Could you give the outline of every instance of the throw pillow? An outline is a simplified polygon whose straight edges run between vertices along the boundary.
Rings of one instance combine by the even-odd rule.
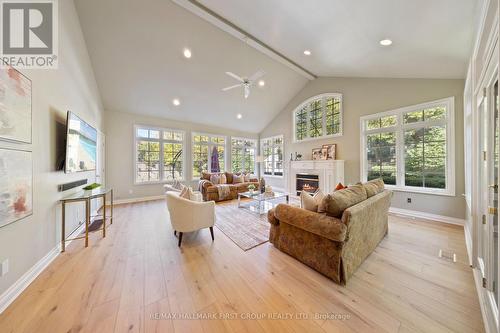
[[[225,174],[223,173],[224,174],[220,174],[219,184],[226,184],[227,182],[227,178]]]
[[[342,190],[336,191],[332,194],[328,194],[325,198],[323,204],[324,204],[326,215],[334,217],[341,218],[344,210],[361,202],[367,199],[367,194],[365,188],[362,184],[357,184]]]
[[[210,177],[210,182],[215,185],[219,184],[220,183],[220,179],[219,175],[215,174],[212,174]]]
[[[335,191],[342,190],[342,189],[346,189],[347,187],[348,186],[344,186],[342,183],[338,183],[335,189]]]
[[[379,178],[367,182],[363,184],[364,187],[367,193],[367,197],[369,198],[381,192],[385,189],[385,185],[383,179]]]
[[[308,192],[304,191],[302,191],[300,195],[301,205],[302,208],[313,212],[322,212],[323,208],[322,202],[325,196],[323,192],[319,189],[315,194],[311,196]]]
[[[179,197],[189,200],[190,200],[189,188],[185,186],[184,185],[179,195]]]
[[[235,184],[242,183],[243,181],[243,177],[242,175],[238,175],[234,174],[233,177],[233,184]]]
[[[226,183],[228,184],[232,184],[233,182],[233,174],[228,172],[225,172],[226,178]]]
[[[202,172],[202,177],[200,178],[210,181],[211,173],[209,173],[205,171]]]

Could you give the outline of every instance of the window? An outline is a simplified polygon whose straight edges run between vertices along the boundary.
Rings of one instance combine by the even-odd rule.
[[[373,115],[361,118],[362,140],[362,179],[366,181],[377,178],[382,178],[387,185],[393,185],[395,189],[450,195],[454,195],[455,190],[454,177],[454,98],[448,98],[442,100],[431,102]]]
[[[279,135],[274,137],[262,139],[261,142],[261,152],[264,158],[264,175],[273,176],[277,176],[282,177],[284,172],[283,167],[283,152],[284,148],[283,143],[283,135]]]
[[[303,140],[320,138],[338,136],[342,136],[342,94],[330,93],[316,96],[307,100],[298,107],[294,113],[294,137],[295,141],[303,141]]]
[[[135,183],[146,183],[177,180],[184,180],[184,132],[177,130],[150,128],[142,126],[135,126],[135,144],[136,150],[135,171]]]
[[[192,147],[193,163],[193,179],[199,179],[201,176],[203,171],[219,172],[225,170],[225,147],[226,137],[224,136],[197,133],[193,133]]]
[[[232,171],[234,172],[247,171],[245,172],[255,173],[255,166],[256,144],[256,140],[240,138],[232,138],[231,143],[231,155]]]

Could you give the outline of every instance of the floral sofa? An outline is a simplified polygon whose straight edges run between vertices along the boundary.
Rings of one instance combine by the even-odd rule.
[[[238,193],[240,193],[248,191],[248,186],[252,184],[257,188],[259,187],[259,182],[257,177],[253,175],[247,176],[247,181],[242,179],[242,182],[238,182],[235,178],[242,178],[246,176],[238,173],[232,174],[234,173],[224,172],[226,183],[222,184],[213,184],[211,181],[212,175],[221,175],[221,173],[213,173],[203,172],[200,181],[199,186],[199,190],[202,194],[204,201],[219,201],[236,199],[238,197]],[[224,186],[227,187],[227,191],[224,197],[221,198],[220,186]],[[241,176],[239,177],[234,177],[234,175]]]
[[[325,212],[320,213],[289,205],[281,204],[268,212],[268,219],[271,225],[270,234],[270,241],[278,249],[288,254],[340,284],[345,284],[363,262],[374,250],[388,232],[388,212],[391,202],[392,192],[384,189],[383,183],[380,179],[377,185],[373,187],[373,182],[351,186],[347,189],[336,191],[323,199],[323,205]],[[365,186],[370,187],[367,191]]]

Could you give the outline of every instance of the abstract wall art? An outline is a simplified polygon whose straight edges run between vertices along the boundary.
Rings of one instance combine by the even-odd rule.
[[[33,180],[32,153],[28,151],[21,150],[7,149],[0,148],[0,227],[1,227],[31,215],[33,211],[33,201],[32,184]]]
[[[32,106],[31,102],[32,94],[32,84],[30,80],[14,68],[10,67],[0,68],[0,139],[4,139],[9,140],[27,143],[32,143]]]

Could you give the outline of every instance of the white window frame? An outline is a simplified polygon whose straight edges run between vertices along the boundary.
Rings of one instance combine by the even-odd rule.
[[[274,167],[275,165],[274,154],[271,156],[273,156],[272,161],[273,168],[272,173],[271,175],[267,175],[263,172],[265,172],[265,167],[261,165],[262,170],[261,173],[263,177],[274,178],[284,178],[285,170],[284,162],[285,158],[285,155],[284,146],[285,148],[284,135],[282,134],[279,135],[277,135],[260,139],[260,154],[263,155],[264,153],[264,141],[269,141],[270,139],[272,143],[276,138],[281,138],[282,158],[284,159],[282,160],[283,170],[282,175],[275,175],[276,171]],[[270,146],[274,149],[275,145],[273,144]]]
[[[455,196],[455,124],[454,97],[450,97],[438,100],[405,107],[393,110],[361,117],[360,122],[361,141],[360,144],[360,177],[362,181],[366,182],[368,173],[367,150],[366,135],[392,131],[396,132],[396,167],[397,171],[396,180],[396,185],[386,185],[386,187],[397,191],[421,193],[449,196]],[[446,154],[445,164],[446,189],[441,189],[425,188],[410,186],[405,186],[404,136],[404,129],[419,128],[424,124],[427,126],[436,125],[446,125]],[[419,111],[438,106],[442,106],[446,107],[446,116],[445,120],[434,120],[408,124],[403,124],[403,115],[408,112]],[[397,124],[393,126],[370,130],[366,128],[367,121],[387,116],[397,116]]]
[[[174,181],[172,180],[164,180],[164,149],[163,144],[165,143],[180,142],[178,141],[167,140],[163,139],[163,131],[173,131],[182,134],[183,138],[182,143],[182,163],[183,177],[180,179],[176,179],[179,181],[185,181],[187,169],[186,168],[186,132],[179,129],[158,127],[146,125],[134,124],[134,158],[133,162],[134,164],[133,168],[134,172],[134,185],[162,184],[171,183]],[[146,181],[142,182],[137,180],[137,173],[138,171],[137,166],[138,148],[137,150],[138,141],[142,141],[159,142],[160,148],[160,164],[159,173],[160,181]],[[160,132],[159,139],[141,138],[137,136],[138,129],[156,130]]]
[[[231,158],[231,171],[233,172],[237,172],[241,170],[232,170],[233,152],[233,147],[237,147],[241,149],[243,149],[246,147],[239,145],[233,145],[233,140],[242,140],[252,142],[254,150],[254,157],[253,155],[254,161],[254,173],[258,172],[257,171],[257,164],[256,160],[258,147],[258,140],[254,139],[239,137],[231,137],[230,147],[231,151],[230,150]]]
[[[292,113],[292,122],[293,126],[292,130],[294,143],[325,139],[326,138],[339,137],[343,135],[343,95],[340,93],[326,93],[314,96],[306,100],[299,105],[295,109]],[[305,106],[318,99],[322,100],[321,104],[323,121],[323,131],[322,129],[323,135],[313,138],[309,137],[310,115],[309,109],[307,112],[307,122],[306,120],[307,128],[307,138],[298,140],[296,136],[296,114]],[[326,100],[329,98],[336,98],[340,100],[339,107],[340,111],[339,116],[339,133],[328,135],[326,135]]]
[[[224,146],[224,166],[226,170],[228,166],[228,157],[227,159],[228,153],[228,136],[223,135],[219,134],[208,133],[198,132],[191,132],[191,161],[190,170],[192,177],[193,182],[200,179],[195,177],[193,173],[194,155],[194,148],[193,150],[195,144],[199,144],[206,146],[208,146],[208,159],[207,164],[208,172],[211,172],[211,154],[214,146]],[[198,142],[196,143],[194,141],[194,136],[206,136],[209,138],[207,143]],[[210,139],[214,137],[224,137],[224,145],[213,143]]]

